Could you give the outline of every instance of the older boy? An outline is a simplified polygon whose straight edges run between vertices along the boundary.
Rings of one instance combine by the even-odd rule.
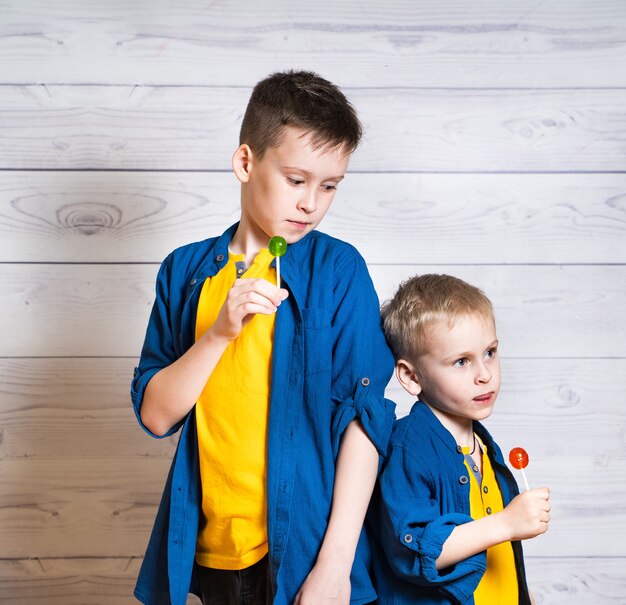
[[[363,259],[353,247],[314,230],[327,211],[361,136],[361,126],[351,105],[337,87],[309,71],[274,74],[255,86],[242,123],[240,144],[233,156],[233,169],[241,184],[241,219],[221,236],[182,247],[166,257],[157,279],[157,295],[131,392],[135,411],[142,426],[156,438],[182,431],[135,593],[136,597],[148,605],[184,605],[189,591],[202,596],[203,603],[367,603],[376,597],[368,574],[369,544],[361,527],[377,471],[379,453],[385,451],[393,419],[393,404],[382,397],[394,363],[381,329],[377,298]],[[266,248],[271,236],[282,235],[290,245],[281,263],[282,288],[277,288],[275,265]]]
[[[371,521],[384,554],[376,554],[375,573],[380,604],[525,604],[531,602],[526,582],[520,541],[546,532],[550,515],[549,491],[546,487],[519,494],[514,478],[506,466],[500,449],[480,422],[490,416],[500,388],[500,368],[495,323],[491,303],[479,289],[448,275],[426,275],[415,277],[402,284],[392,300],[383,306],[384,330],[396,358],[396,375],[403,388],[419,399],[408,416],[398,421],[392,434],[389,457],[385,461],[371,509]]]

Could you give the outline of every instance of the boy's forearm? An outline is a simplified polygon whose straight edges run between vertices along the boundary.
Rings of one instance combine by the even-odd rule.
[[[332,508],[329,523],[319,555],[317,560],[334,560],[337,564],[346,565],[349,572],[351,568],[362,527],[377,475],[379,455],[377,451],[357,419],[347,427],[341,442],[336,469]]]
[[[378,454],[376,448],[369,439],[358,421],[353,421],[344,432],[337,460],[331,513],[324,539],[314,567],[303,584],[294,601],[295,605],[314,603],[336,603],[342,605],[347,605],[350,600],[350,575],[359,538],[378,470]]]
[[[186,353],[169,366],[159,371],[149,382],[146,388],[140,412],[141,419],[145,426],[156,435],[163,435],[179,421],[187,415],[201,394],[211,374],[230,341],[215,336],[209,329]]]
[[[550,501],[548,488],[543,487],[529,490],[517,496],[500,512],[456,527],[445,542],[441,554],[436,563],[437,569],[441,569],[458,562],[499,543],[516,540],[523,540],[533,538],[547,531],[550,518]]]
[[[436,562],[436,568],[440,570],[455,564],[489,548],[497,544],[510,540],[510,533],[504,514],[500,512],[492,516],[485,517],[459,525],[453,530],[443,545],[442,551]]]

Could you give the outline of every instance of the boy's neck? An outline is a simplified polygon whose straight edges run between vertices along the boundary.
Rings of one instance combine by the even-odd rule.
[[[441,423],[448,431],[452,436],[457,444],[463,446],[471,446],[473,442],[473,423],[472,419],[455,416],[450,415],[422,400],[429,408]]]
[[[261,249],[268,246],[269,239],[265,241],[265,236],[256,235],[247,230],[242,221],[236,231],[229,245],[229,250],[235,254],[243,254],[246,266],[250,266]]]

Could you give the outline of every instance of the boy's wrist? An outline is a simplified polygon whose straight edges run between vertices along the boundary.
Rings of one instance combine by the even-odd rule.
[[[354,561],[355,549],[347,545],[342,540],[332,541],[325,540],[317,558],[317,562],[325,565],[329,565],[346,569],[350,571]]]
[[[510,512],[505,509],[497,513],[491,517],[492,522],[492,532],[494,543],[494,545],[504,542],[512,541],[514,538],[510,515]]]
[[[230,338],[226,335],[217,331],[214,324],[204,333],[201,339],[206,343],[215,346],[219,346],[225,348],[231,343],[234,338]]]

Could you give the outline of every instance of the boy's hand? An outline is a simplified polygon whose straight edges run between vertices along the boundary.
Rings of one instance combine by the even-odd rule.
[[[236,280],[231,288],[215,322],[207,333],[211,332],[215,337],[230,341],[234,340],[240,333],[243,327],[258,313],[268,315],[276,312],[277,308],[288,295],[287,289],[280,289],[265,279],[251,279],[243,278]]]
[[[350,601],[351,587],[349,573],[342,573],[340,565],[329,563],[324,563],[318,560],[299,591],[294,601],[294,605],[349,605]]]
[[[511,533],[510,540],[521,540],[533,538],[547,531],[550,518],[550,496],[549,489],[545,487],[527,491],[515,497],[502,512],[507,518]]]

